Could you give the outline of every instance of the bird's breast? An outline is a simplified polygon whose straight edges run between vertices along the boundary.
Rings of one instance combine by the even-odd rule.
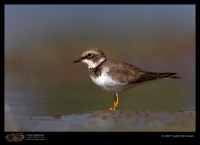
[[[107,91],[114,92],[119,92],[123,91],[123,88],[127,85],[123,83],[121,83],[112,79],[113,78],[106,73],[104,71],[102,74],[97,77],[94,77],[90,75],[91,78],[94,83],[103,89]]]

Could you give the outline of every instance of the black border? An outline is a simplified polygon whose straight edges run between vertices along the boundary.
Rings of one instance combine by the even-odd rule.
[[[105,144],[110,140],[112,144],[115,143],[122,141],[123,145],[125,143],[129,143],[134,144],[136,140],[143,141],[143,139],[146,143],[146,141],[158,142],[158,140],[150,140],[153,139],[173,139],[192,139],[197,138],[196,132],[6,132],[4,131],[4,133],[3,137],[4,143],[9,143],[5,140],[5,136],[11,133],[24,133],[25,137],[21,142],[37,142],[40,140],[35,140],[29,141],[31,140],[26,140],[26,134],[43,134],[45,139],[44,141],[39,141],[42,142],[50,142],[54,141],[61,142],[65,141],[64,143],[68,144],[75,143],[80,140],[80,143],[99,143],[101,142]],[[189,136],[194,136],[192,137],[182,137],[182,135]],[[4,67],[4,56],[3,54],[3,69]],[[4,3],[3,10],[3,14],[4,14],[4,9],[5,4]],[[4,55],[4,49],[2,49],[3,51],[2,55],[3,53]],[[4,80],[3,78],[3,83],[5,84]],[[4,93],[4,87],[2,92]],[[5,19],[4,15],[3,16],[3,19]],[[4,97],[3,99],[2,103],[3,101],[4,103]],[[6,29],[3,30],[4,34],[5,34],[4,30]],[[4,45],[5,40],[3,43],[4,47]],[[114,133],[115,134],[110,134],[110,133]],[[149,140],[145,140],[146,139],[151,139]],[[3,125],[3,131],[4,127]],[[8,4],[10,3],[5,3]],[[17,3],[12,3],[15,4]],[[196,101],[197,103],[197,98]],[[72,141],[74,142],[69,142]],[[189,142],[192,143],[194,142]]]

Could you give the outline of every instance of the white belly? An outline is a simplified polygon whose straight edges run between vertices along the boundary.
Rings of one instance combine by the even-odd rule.
[[[133,85],[134,84],[128,85],[127,84],[118,82],[112,79],[111,76],[107,75],[107,73],[102,73],[101,76],[100,76],[96,78],[95,78],[91,76],[92,81],[97,85],[103,89],[107,91],[114,92],[120,92],[128,89],[132,87]]]

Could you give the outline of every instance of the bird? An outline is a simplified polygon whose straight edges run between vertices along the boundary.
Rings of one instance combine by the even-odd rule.
[[[120,93],[140,84],[141,84],[152,81],[165,78],[178,79],[181,77],[177,76],[177,73],[170,72],[164,73],[151,72],[140,68],[128,63],[124,62],[107,59],[104,53],[101,49],[95,48],[91,47],[93,48],[89,48],[83,52],[81,57],[72,62],[74,63],[81,62],[87,64],[88,68],[89,74],[92,80],[96,85],[105,90],[112,93],[114,98],[114,105],[108,110],[116,110],[119,104],[119,93]]]

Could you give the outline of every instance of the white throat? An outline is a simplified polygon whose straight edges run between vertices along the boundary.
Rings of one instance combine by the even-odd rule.
[[[86,59],[82,60],[82,62],[87,64],[88,66],[88,68],[95,68],[96,67],[101,63],[107,59],[104,57],[102,58],[97,62],[93,62],[92,60]]]

